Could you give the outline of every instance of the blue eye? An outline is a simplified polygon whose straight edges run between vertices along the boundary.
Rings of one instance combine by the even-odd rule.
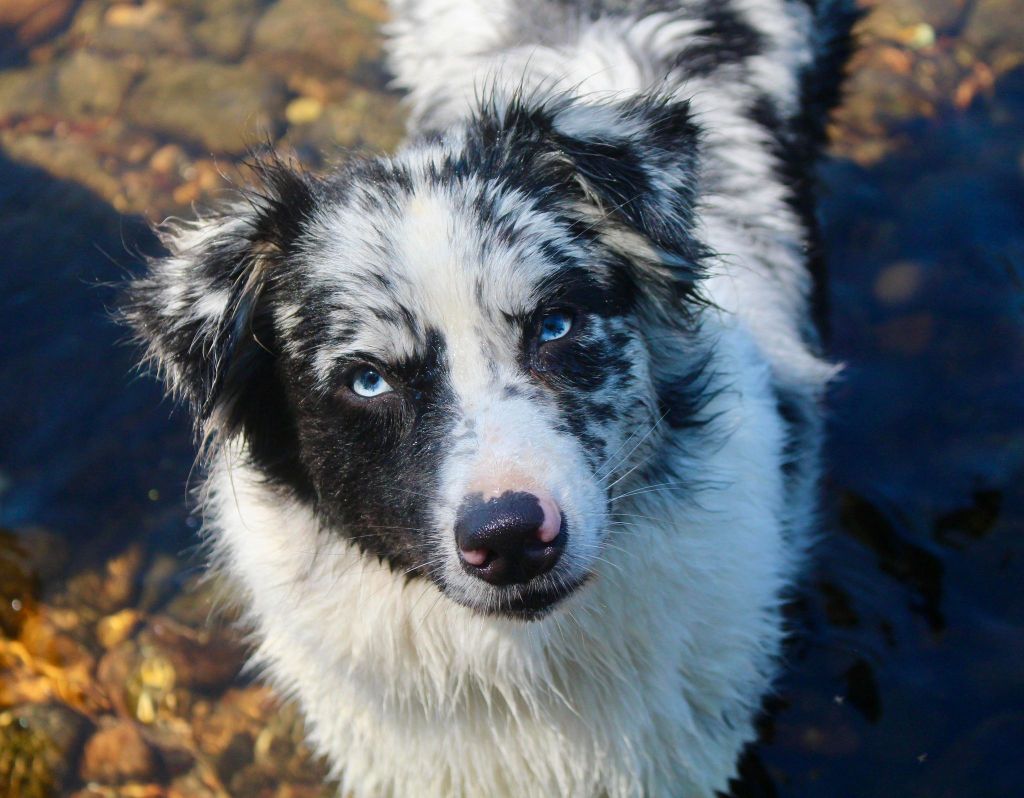
[[[538,339],[541,344],[556,340],[564,337],[571,331],[573,324],[573,316],[569,312],[563,311],[557,311],[548,314],[542,318],[538,335]]]
[[[355,370],[352,377],[351,386],[354,393],[365,398],[371,398],[393,391],[392,387],[386,381],[375,369],[369,366],[364,366]]]

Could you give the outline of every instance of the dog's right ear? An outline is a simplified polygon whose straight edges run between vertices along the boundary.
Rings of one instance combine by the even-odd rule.
[[[129,283],[118,315],[132,328],[172,395],[189,403],[199,432],[205,436],[235,433],[247,423],[250,388],[268,380],[267,369],[273,369],[276,345],[268,298],[280,278],[282,265],[292,252],[303,223],[313,209],[316,185],[311,178],[277,161],[257,164],[261,187],[245,193],[240,201],[191,222],[165,223],[157,232],[169,254],[149,259],[147,274]]]

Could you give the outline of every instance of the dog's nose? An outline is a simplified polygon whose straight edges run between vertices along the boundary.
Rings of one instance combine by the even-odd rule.
[[[471,574],[493,585],[523,584],[553,568],[564,550],[567,534],[562,528],[562,517],[557,505],[552,498],[524,492],[507,492],[498,497],[485,501],[481,495],[468,498],[460,509],[455,527],[456,541],[464,568]]]

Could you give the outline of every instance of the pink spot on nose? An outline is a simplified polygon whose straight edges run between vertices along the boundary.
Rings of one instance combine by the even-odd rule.
[[[468,564],[475,567],[482,567],[487,559],[488,553],[486,549],[460,549],[460,553],[463,560]]]
[[[539,498],[539,502],[543,512],[544,519],[538,530],[538,537],[543,543],[548,544],[555,540],[561,529],[561,515],[558,506],[551,497],[546,495]]]

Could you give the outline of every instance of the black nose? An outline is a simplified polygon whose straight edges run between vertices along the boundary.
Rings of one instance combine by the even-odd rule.
[[[523,584],[553,568],[564,550],[567,537],[564,524],[553,541],[545,542],[540,535],[545,519],[545,512],[537,496],[523,492],[507,492],[497,498],[486,501],[479,495],[467,499],[460,509],[455,527],[456,541],[463,566],[467,572],[493,585]]]

